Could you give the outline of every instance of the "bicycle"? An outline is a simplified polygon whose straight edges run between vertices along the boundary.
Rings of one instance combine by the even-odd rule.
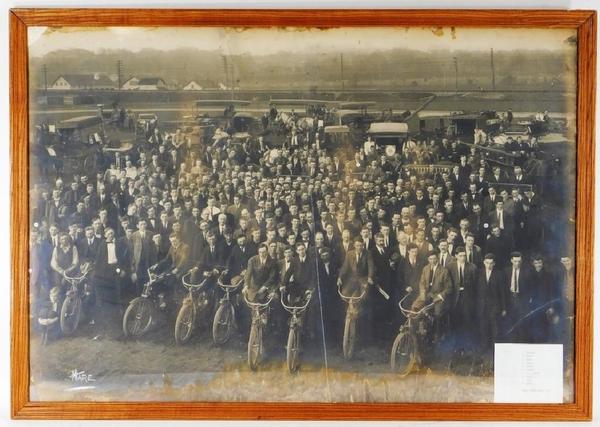
[[[407,287],[407,293],[400,301],[398,305],[401,311],[407,319],[405,323],[400,328],[392,347],[390,363],[392,371],[397,373],[402,377],[406,376],[413,371],[418,359],[420,359],[419,348],[419,337],[424,337],[427,333],[424,322],[422,321],[424,317],[431,319],[428,312],[436,303],[435,301],[425,306],[418,311],[414,311],[403,307],[402,304],[413,290]]]
[[[247,293],[245,289],[242,292],[245,302],[252,311],[252,317],[251,326],[247,348],[248,352],[248,364],[251,370],[255,371],[262,360],[263,350],[263,329],[268,323],[269,308],[271,303],[275,296],[275,293],[271,293],[267,301],[263,303],[257,302],[252,302],[247,299]]]
[[[207,319],[211,310],[212,294],[212,290],[204,290],[209,278],[207,277],[198,284],[193,284],[185,278],[190,278],[197,269],[197,267],[188,271],[181,279],[183,286],[187,289],[187,294],[184,298],[176,318],[174,334],[176,343],[181,344],[186,343],[191,337],[198,319]]]
[[[307,290],[305,294],[306,298],[304,305],[300,306],[289,306],[284,303],[284,292],[281,292],[281,304],[286,311],[291,314],[289,322],[289,330],[286,351],[286,356],[287,366],[290,373],[294,373],[298,371],[299,365],[299,355],[301,347],[301,343],[300,339],[301,335],[304,314],[312,298],[312,292]]]
[[[354,347],[356,339],[356,325],[360,309],[360,304],[366,293],[366,289],[364,288],[359,296],[347,296],[342,294],[341,287],[338,286],[338,293],[343,301],[347,304],[347,307],[345,319],[343,341],[342,346],[344,359],[349,360],[352,358],[354,351]]]
[[[125,337],[139,337],[148,332],[158,316],[162,311],[157,300],[158,298],[152,294],[152,288],[156,283],[160,283],[173,274],[170,270],[157,274],[153,272],[153,266],[147,270],[149,279],[144,285],[142,294],[131,301],[126,310],[123,317],[122,326]]]
[[[81,318],[83,299],[92,294],[87,281],[89,273],[92,269],[91,264],[83,264],[81,270],[80,276],[74,277],[70,277],[65,271],[63,274],[63,280],[70,285],[66,295],[61,307],[59,324],[63,335],[71,335],[77,328]]]
[[[228,285],[223,282],[223,278],[227,271],[225,268],[220,273],[217,283],[219,287],[223,290],[224,294],[219,301],[219,304],[214,317],[212,331],[214,344],[223,345],[229,340],[233,331],[235,324],[235,307],[231,300],[231,294],[237,290],[244,282],[243,278],[235,283],[231,283]]]

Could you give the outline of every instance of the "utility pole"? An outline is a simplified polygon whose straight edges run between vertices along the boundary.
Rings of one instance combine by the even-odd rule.
[[[344,77],[343,58],[343,53],[340,53],[340,70],[341,78],[342,90],[346,89],[345,88]]]
[[[118,90],[121,90],[122,86],[124,82],[122,81],[123,71],[122,65],[123,65],[121,60],[118,60],[116,66],[117,64],[117,72],[118,86]]]
[[[455,70],[455,92],[458,93],[458,62],[456,57],[453,57],[453,59]]]
[[[230,59],[229,63],[231,87],[231,97],[232,101],[234,99],[234,95],[235,79],[234,68],[232,59],[231,61]]]
[[[233,99],[233,75],[231,75],[231,79],[230,77],[230,73],[232,74],[232,70],[230,70],[230,69],[226,55],[222,55],[223,66],[224,70],[225,78],[225,84],[230,90],[231,95],[231,99]]]
[[[494,52],[492,47],[491,50],[491,59],[490,57],[491,64],[490,62],[491,68],[492,85],[492,89],[495,90],[496,88],[495,79],[495,75],[494,56]]]
[[[47,77],[47,65],[45,64],[43,64],[43,69],[44,83],[44,87],[45,95],[47,95],[48,86]]]

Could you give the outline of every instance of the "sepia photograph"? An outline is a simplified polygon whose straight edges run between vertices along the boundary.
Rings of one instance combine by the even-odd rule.
[[[29,266],[30,401],[117,401],[397,403],[574,402],[575,238],[578,35],[576,29],[463,27],[33,27],[27,28],[29,84],[29,187]]]

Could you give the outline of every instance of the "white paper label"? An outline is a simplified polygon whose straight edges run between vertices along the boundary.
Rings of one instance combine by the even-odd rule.
[[[496,343],[495,347],[494,360],[494,403],[563,403],[563,344],[524,344]]]

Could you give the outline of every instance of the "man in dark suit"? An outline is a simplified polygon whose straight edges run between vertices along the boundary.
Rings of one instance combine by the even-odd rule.
[[[150,254],[150,265],[152,266],[161,261],[167,256],[168,250],[167,246],[163,244],[162,239],[162,235],[158,233],[154,233],[152,236],[152,244]]]
[[[230,277],[234,277],[242,273],[247,267],[250,256],[246,243],[247,236],[238,230],[234,233],[234,237],[236,241],[236,245],[232,248],[231,256],[229,257],[228,268],[228,273]]]
[[[432,251],[428,254],[428,264],[423,268],[419,282],[418,297],[414,302],[412,308],[416,311],[431,303],[435,303],[432,310],[434,318],[433,333],[433,338],[434,342],[440,340],[448,325],[443,324],[444,315],[452,305],[452,284],[450,276],[447,269],[439,264],[438,252]]]
[[[556,283],[557,279],[548,269],[544,264],[542,256],[538,254],[533,254],[532,259],[531,281],[532,290],[530,294],[532,299],[531,304],[531,308],[545,307],[539,315],[532,317],[528,323],[527,329],[530,333],[531,341],[537,343],[545,343],[552,342],[558,331],[557,329],[558,319],[557,312],[558,302],[551,303],[560,298],[560,290]]]
[[[483,259],[481,248],[475,244],[475,237],[472,233],[468,233],[465,239],[465,250],[467,262],[473,264],[477,269],[481,266]]]
[[[491,236],[487,239],[485,247],[485,252],[494,254],[496,263],[501,269],[508,261],[508,257],[512,249],[512,242],[501,230],[498,224],[493,224],[491,227]]]
[[[93,228],[91,226],[87,226],[84,232],[84,236],[80,240],[77,245],[78,253],[81,262],[94,262],[97,251],[99,246],[102,240],[95,237]]]
[[[530,273],[527,267],[523,265],[523,258],[521,252],[515,251],[510,253],[510,265],[506,268],[504,273],[505,283],[505,290],[507,297],[506,304],[508,327],[513,330],[507,337],[513,342],[529,342],[530,332],[527,327],[528,323],[521,320],[534,308],[532,304],[533,298],[533,285],[530,281],[531,277]]]
[[[406,257],[399,259],[396,271],[396,283],[394,295],[394,301],[399,302],[401,298],[405,296],[406,288],[411,288],[413,291],[404,303],[404,307],[411,307],[417,295],[418,284],[420,279],[422,270],[424,265],[423,261],[418,257],[418,247],[413,243],[408,243],[407,248]]]
[[[282,284],[286,289],[290,301],[302,301],[305,295],[306,291],[314,292],[317,283],[317,275],[316,266],[317,261],[313,254],[312,258],[307,252],[305,244],[299,241],[296,245],[296,256],[292,261],[291,268],[287,270],[282,280]]]
[[[360,235],[363,240],[364,249],[368,251],[370,251],[374,245],[373,239],[371,233],[371,232],[368,227],[364,226],[360,231]]]
[[[236,245],[233,239],[233,233],[232,228],[226,227],[224,232],[223,239],[217,242],[218,252],[220,257],[219,262],[219,266],[227,266],[229,263],[229,259],[232,253],[233,249]]]
[[[217,269],[221,264],[222,257],[216,234],[211,229],[206,234],[207,245],[203,248],[197,261],[198,273],[202,278],[207,277],[212,277],[214,282],[218,273]]]
[[[343,264],[340,270],[338,278],[338,286],[342,286],[342,293],[349,296],[358,296],[367,285],[372,285],[375,272],[372,258],[365,248],[362,238],[357,237],[354,242],[354,249],[348,251]]]
[[[476,324],[479,330],[479,346],[484,351],[489,351],[493,349],[494,344],[497,340],[500,319],[506,316],[506,307],[503,276],[500,270],[495,269],[495,256],[490,253],[485,255],[483,262],[484,266],[480,271],[476,283],[476,309],[475,313],[476,317]]]
[[[492,211],[496,208],[496,201],[501,200],[500,196],[496,194],[496,190],[491,183],[488,189],[488,196],[485,197],[483,201],[483,214],[485,215]]]
[[[172,274],[166,278],[164,282],[154,284],[154,290],[159,293],[159,308],[164,309],[167,304],[166,300],[174,295],[177,285],[181,281],[181,277],[189,271],[192,266],[192,261],[190,255],[190,247],[186,244],[182,242],[178,233],[173,233],[169,236],[170,246],[165,258],[158,263],[155,267],[156,272],[170,271]],[[192,280],[196,280],[194,277]]]
[[[479,245],[483,245],[485,241],[487,230],[485,227],[485,224],[490,224],[487,222],[487,216],[482,213],[482,208],[479,203],[475,202],[472,206],[472,212],[468,218],[471,232],[474,234],[475,239],[475,243]]]
[[[438,251],[439,249],[438,257],[438,261],[440,265],[447,268],[453,261],[454,263],[454,258],[449,251],[449,244],[447,240],[441,240],[438,244]]]
[[[289,303],[296,305],[304,304],[308,292],[313,295],[305,316],[306,320],[306,331],[310,337],[314,338],[317,332],[316,328],[318,317],[318,305],[319,307],[318,295],[314,294],[317,284],[317,264],[319,255],[315,252],[309,254],[303,241],[296,244],[296,257],[292,260],[291,267],[286,272],[282,280],[282,284],[285,288]]]
[[[334,260],[338,268],[341,268],[346,258],[348,252],[354,248],[353,244],[350,231],[346,229],[342,231],[341,238],[337,247],[334,251],[334,256],[335,256]]]
[[[390,261],[390,253],[384,246],[384,236],[380,233],[375,234],[375,245],[371,252],[374,270],[374,285],[369,292],[369,307],[371,311],[371,323],[373,336],[380,338],[387,338],[393,333],[392,324],[394,305],[391,297],[394,292],[392,285],[392,270]]]
[[[337,292],[337,284],[336,284],[338,272],[334,262],[332,260],[332,254],[330,248],[324,248],[321,252],[318,267],[318,285],[322,300],[323,318],[326,336],[329,342],[339,342],[340,335],[344,317],[345,308]]]
[[[275,290],[277,285],[277,262],[268,256],[268,247],[263,243],[258,246],[258,254],[249,259],[245,275],[244,288],[250,301],[263,300],[268,296],[269,292]]]
[[[463,346],[470,344],[472,337],[472,329],[475,317],[474,313],[475,309],[475,284],[477,271],[474,265],[468,262],[467,259],[465,248],[461,246],[457,249],[455,258],[448,268],[453,285],[453,299],[450,317],[450,322],[452,333],[460,339],[465,341],[456,343]]]
[[[96,294],[95,298],[96,304],[93,317],[96,327],[102,332],[95,337],[99,338],[103,332],[104,333],[114,332],[121,315],[121,289],[124,278],[128,275],[131,265],[126,248],[121,244],[116,242],[114,229],[108,228],[105,231],[105,240],[99,245],[94,264],[93,278],[93,282]]]
[[[138,229],[131,235],[132,249],[132,260],[131,277],[132,281],[136,286],[137,293],[139,294],[144,283],[149,279],[147,271],[151,264],[150,264],[152,245],[151,234],[147,229],[147,223],[145,219],[140,219],[137,225]]]
[[[500,199],[496,200],[495,209],[488,214],[489,219],[490,223],[494,224],[498,224],[501,230],[508,236],[512,236],[514,228],[514,221],[513,216],[507,213],[504,209],[504,202]]]

